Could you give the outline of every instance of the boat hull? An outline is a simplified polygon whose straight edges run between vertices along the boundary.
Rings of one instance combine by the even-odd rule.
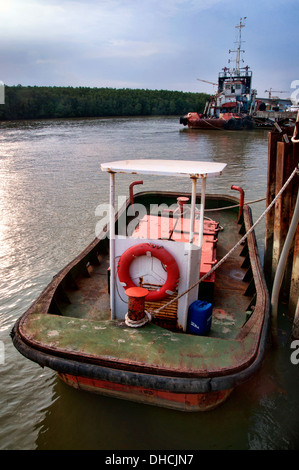
[[[259,369],[262,363],[266,348],[269,326],[269,319],[267,314],[261,333],[259,348],[254,360],[245,369],[234,371],[227,375],[216,375],[212,378],[207,371],[206,376],[198,377],[190,377],[184,374],[180,376],[169,376],[145,373],[140,369],[136,368],[132,370],[121,369],[119,365],[112,367],[98,365],[83,357],[76,359],[67,354],[55,355],[45,350],[35,348],[20,335],[17,323],[12,333],[13,343],[22,355],[43,367],[48,367],[55,371],[62,381],[73,388],[108,396],[145,404],[183,411],[195,412],[212,410],[225,402],[235,388],[253,376]]]
[[[97,379],[61,373],[63,374],[58,374],[62,381],[73,388],[95,393],[109,397],[127,400],[139,403],[190,412],[207,411],[211,410],[219,406],[228,398],[232,391],[232,389],[220,391],[215,391],[204,393],[176,393],[169,390],[159,390],[152,388],[147,388],[140,386],[126,385]]]
[[[250,116],[246,116],[238,115],[231,113],[227,113],[222,117],[217,118],[209,117],[202,117],[196,113],[189,113],[185,116],[180,118],[180,123],[187,127],[192,129],[215,130],[240,130],[244,129],[251,130],[254,126],[254,122]]]

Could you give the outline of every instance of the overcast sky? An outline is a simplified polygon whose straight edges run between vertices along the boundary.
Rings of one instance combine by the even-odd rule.
[[[299,90],[299,67],[298,36],[299,0],[84,0],[0,0],[0,80],[7,85],[25,85],[74,86],[157,89],[213,93],[213,86],[195,80],[200,79],[217,82],[218,73],[223,67],[228,66],[229,49],[235,49],[236,27],[241,17],[247,17],[246,26],[242,31],[244,65],[248,65],[253,73],[253,87],[257,89],[259,96],[266,96],[265,90],[288,91],[278,96],[286,97],[295,91],[291,87],[293,81],[298,80]]]

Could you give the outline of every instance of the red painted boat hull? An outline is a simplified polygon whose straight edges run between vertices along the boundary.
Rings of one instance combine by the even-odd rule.
[[[225,401],[231,393],[233,389],[218,391],[213,391],[206,393],[176,393],[169,391],[152,389],[136,386],[115,383],[97,379],[93,379],[85,377],[72,375],[60,372],[59,376],[66,384],[74,388],[96,393],[114,398],[124,399],[140,403],[175,409],[182,411],[208,411],[214,409]]]
[[[205,117],[196,113],[189,113],[185,116],[180,118],[180,123],[192,129],[217,130],[228,130],[253,129],[253,121],[249,116],[240,114],[232,113],[224,113],[221,117],[217,118],[209,117]]]

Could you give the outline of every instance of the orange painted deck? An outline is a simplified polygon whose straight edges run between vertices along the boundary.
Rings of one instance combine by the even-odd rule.
[[[172,217],[162,217],[155,215],[145,215],[140,221],[133,234],[132,237],[139,238],[159,240],[160,239],[169,239],[177,242],[188,243],[189,241],[190,227],[190,219],[183,217],[174,218]],[[216,250],[218,239],[219,224],[212,220],[204,220],[204,233],[201,260],[200,277],[206,274],[217,262],[216,255]],[[195,232],[193,243],[198,245],[199,220],[195,219],[194,233]],[[215,273],[212,273],[206,280],[206,282],[215,282]]]

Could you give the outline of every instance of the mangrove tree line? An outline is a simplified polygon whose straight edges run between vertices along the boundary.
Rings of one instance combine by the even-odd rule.
[[[0,120],[34,119],[53,118],[86,117],[119,116],[173,115],[183,115],[190,111],[202,112],[207,98],[207,94],[161,90],[97,88],[79,87],[60,87],[26,86],[16,85],[18,86],[5,86],[5,104],[0,104]]]

